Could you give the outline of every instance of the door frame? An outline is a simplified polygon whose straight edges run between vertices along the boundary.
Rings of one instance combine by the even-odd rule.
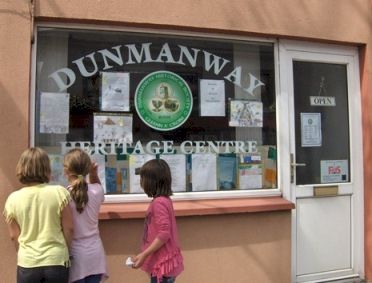
[[[360,82],[359,69],[359,59],[357,47],[289,40],[279,40],[278,48],[279,74],[279,93],[277,102],[278,116],[278,132],[282,133],[278,136],[278,144],[281,145],[280,164],[282,164],[281,177],[279,181],[282,187],[283,194],[284,198],[290,200],[296,204],[296,196],[294,192],[294,184],[291,184],[291,164],[290,155],[292,151],[294,139],[294,122],[291,116],[294,110],[293,99],[293,71],[292,60],[297,59],[302,61],[311,60],[312,54],[335,56],[342,58],[342,63],[347,63],[348,89],[349,121],[350,135],[350,169],[351,183],[354,189],[351,198],[351,256],[352,270],[342,275],[336,275],[332,279],[339,279],[359,276],[364,278],[364,201],[363,160],[362,122]],[[292,210],[291,255],[292,260],[291,267],[292,282],[296,282],[296,272],[297,268],[296,263],[296,209]],[[304,197],[311,197],[313,193],[311,189],[305,191]],[[321,61],[315,60],[317,62],[332,63],[336,63],[334,59]],[[309,282],[322,282],[312,278],[309,275]]]

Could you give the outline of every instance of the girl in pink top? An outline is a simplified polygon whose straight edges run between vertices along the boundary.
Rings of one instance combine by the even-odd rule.
[[[171,184],[171,173],[168,165],[163,159],[154,159],[145,163],[140,170],[140,184],[146,194],[153,199],[149,206],[146,214],[144,232],[141,250],[143,251],[133,258],[133,268],[141,268],[151,276],[151,283],[171,283],[175,282],[175,278],[183,271],[183,259],[179,245],[176,221],[172,203],[169,195],[172,195]]]
[[[76,148],[69,151],[64,158],[64,172],[68,179],[69,183],[68,189],[73,200],[70,204],[72,209],[74,228],[73,238],[70,249],[70,255],[72,256],[69,281],[75,283],[97,283],[101,282],[107,277],[106,264],[106,258],[98,227],[98,218],[100,206],[104,199],[104,192],[97,174],[97,164],[91,162],[89,155],[81,149]],[[89,172],[89,177],[90,183],[88,184],[85,179]]]

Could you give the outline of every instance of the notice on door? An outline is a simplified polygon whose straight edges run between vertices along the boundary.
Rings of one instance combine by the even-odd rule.
[[[332,183],[345,182],[349,181],[348,164],[348,160],[321,160],[321,183]]]
[[[321,114],[319,113],[301,113],[301,146],[304,147],[320,147],[322,144],[321,121]]]

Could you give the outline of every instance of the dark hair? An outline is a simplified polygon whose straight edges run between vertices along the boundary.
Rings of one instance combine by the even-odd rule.
[[[172,191],[171,186],[172,179],[170,169],[168,165],[164,160],[160,159],[153,159],[148,161],[141,167],[140,172],[140,184],[144,191],[149,197],[168,196],[172,195]]]
[[[22,153],[18,162],[16,166],[16,175],[19,180],[22,184],[39,183],[48,183],[50,179],[51,172],[50,161],[48,156],[46,152],[42,149],[37,147],[33,147],[26,150]]]
[[[76,178],[71,185],[71,189],[70,194],[76,205],[76,210],[80,213],[82,213],[86,204],[88,203],[88,184],[85,179],[86,176],[90,171],[92,165],[91,160],[88,154],[84,151],[78,148],[76,148],[71,150],[65,155],[64,160],[64,166],[69,174],[76,177]]]

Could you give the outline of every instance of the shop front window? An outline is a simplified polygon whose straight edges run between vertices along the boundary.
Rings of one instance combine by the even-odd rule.
[[[274,55],[274,43],[240,40],[132,32],[73,29],[39,27],[37,34],[34,127],[33,143],[47,150],[52,162],[53,171],[52,182],[65,183],[62,173],[62,155],[72,147],[81,147],[88,151],[99,166],[100,177],[107,195],[118,194],[143,194],[139,184],[139,177],[135,172],[148,160],[154,158],[166,159],[171,168],[173,180],[173,192],[180,193],[215,191],[260,190],[277,188],[277,148]]]

